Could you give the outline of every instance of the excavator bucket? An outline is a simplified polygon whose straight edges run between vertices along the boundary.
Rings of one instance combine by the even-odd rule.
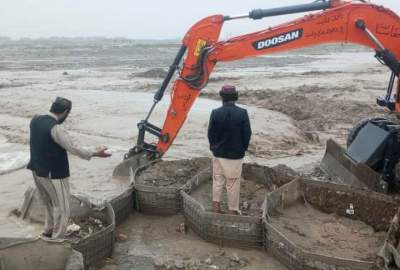
[[[320,164],[320,168],[333,179],[341,183],[354,186],[356,187],[367,188],[377,192],[385,192],[385,188],[382,184],[381,175],[376,172],[368,166],[363,163],[357,163],[352,160],[346,153],[345,149],[344,149],[334,141],[330,139],[327,141],[327,145],[325,154]]]
[[[113,172],[113,177],[120,178],[127,178],[134,174],[137,168],[141,167],[149,163],[150,161],[146,153],[142,152],[125,159],[118,165],[115,168]]]

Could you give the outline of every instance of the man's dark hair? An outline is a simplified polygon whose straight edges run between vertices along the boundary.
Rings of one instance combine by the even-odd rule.
[[[238,100],[238,93],[236,90],[235,86],[229,85],[224,85],[221,89],[219,93],[223,101],[224,102],[228,102],[233,101],[233,102]]]
[[[66,110],[70,111],[72,108],[72,102],[69,100],[65,98],[59,97],[57,97],[55,101],[52,104],[50,110],[51,113],[62,113],[66,111]]]

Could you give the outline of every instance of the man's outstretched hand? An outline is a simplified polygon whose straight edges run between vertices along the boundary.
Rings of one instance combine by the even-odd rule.
[[[106,148],[104,148],[98,151],[93,154],[94,157],[107,158],[112,156],[112,154],[104,152],[108,149]]]

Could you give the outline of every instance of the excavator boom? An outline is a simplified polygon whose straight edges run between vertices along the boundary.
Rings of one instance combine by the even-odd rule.
[[[183,43],[188,49],[187,54],[180,77],[175,83],[172,89],[172,101],[167,113],[166,119],[162,131],[163,136],[168,134],[169,141],[160,140],[157,145],[157,149],[161,154],[166,152],[182,126],[191,107],[198,96],[202,87],[204,87],[216,63],[222,61],[232,61],[262,55],[275,53],[327,43],[352,43],[367,46],[375,50],[381,50],[368,36],[364,30],[357,27],[357,23],[361,22],[378,38],[380,43],[398,59],[400,58],[400,18],[393,12],[385,8],[370,4],[333,2],[321,2],[315,7],[326,8],[330,4],[328,9],[319,13],[308,15],[284,24],[261,31],[233,38],[226,41],[217,41],[221,29],[224,22],[233,18],[218,15],[207,18],[195,25],[184,38]],[[257,10],[249,13],[249,17],[259,18],[276,13],[266,10]],[[283,14],[285,9],[283,7],[278,14]],[[293,9],[287,8],[289,13]]]
[[[369,3],[333,0],[329,1],[317,1],[313,3],[273,9],[257,9],[243,15],[231,16],[216,15],[205,18],[194,25],[187,33],[183,39],[181,48],[166,77],[161,87],[154,97],[154,104],[146,118],[138,125],[139,133],[137,145],[126,155],[126,160],[144,151],[153,158],[162,156],[172,144],[184,123],[193,104],[199,95],[201,90],[206,86],[211,73],[218,62],[224,62],[280,52],[328,43],[352,43],[369,47],[377,52],[377,57],[392,70],[393,74],[398,78],[400,69],[398,60],[400,56],[400,18],[392,10]],[[219,41],[220,33],[224,23],[237,19],[261,19],[266,17],[312,11],[322,10],[285,23],[256,32],[239,36],[223,41]],[[184,56],[182,67],[172,87],[171,94],[171,102],[166,114],[166,118],[162,129],[156,127],[148,122],[150,115],[157,103],[163,96],[170,81]],[[158,137],[158,141],[156,145],[144,143],[146,131]],[[394,103],[385,99],[384,105],[389,107],[389,102],[396,111],[400,111],[399,90],[397,90],[397,99]],[[113,174],[121,174],[120,171]]]

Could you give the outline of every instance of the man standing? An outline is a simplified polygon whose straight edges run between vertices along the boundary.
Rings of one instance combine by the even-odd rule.
[[[46,208],[45,225],[43,236],[55,239],[59,239],[64,237],[70,214],[70,196],[69,177],[70,175],[67,151],[89,161],[91,157],[108,157],[112,155],[105,153],[106,148],[96,152],[89,151],[77,146],[68,133],[61,124],[66,120],[72,108],[72,102],[64,98],[57,97],[50,109],[50,114],[36,116],[31,120],[30,127],[30,161],[27,168],[32,171],[34,180],[36,186],[40,197]]]
[[[223,102],[223,106],[212,111],[210,118],[208,132],[208,137],[210,145],[210,149],[213,154],[213,208],[214,212],[223,213],[220,205],[224,183],[227,191],[229,214],[238,215],[239,213],[240,181],[242,170],[243,157],[248,148],[251,135],[251,130],[249,118],[246,110],[235,105],[235,103],[238,99],[238,93],[234,86],[224,85],[219,93]]]

